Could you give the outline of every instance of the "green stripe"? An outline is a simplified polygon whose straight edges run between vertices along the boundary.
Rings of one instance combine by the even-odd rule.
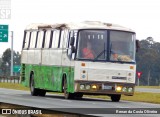
[[[66,74],[67,79],[68,91],[73,93],[74,91],[74,68],[69,67],[55,66],[45,66],[33,65],[29,65],[25,64],[25,68],[23,70],[24,64],[22,64],[22,72],[21,70],[22,77],[22,84],[25,86],[29,87],[30,74],[32,70],[34,72],[35,86],[35,88],[39,88],[53,91],[57,91],[62,92],[62,80],[63,74]]]

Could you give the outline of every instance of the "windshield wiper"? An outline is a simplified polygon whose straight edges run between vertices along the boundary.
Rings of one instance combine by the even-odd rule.
[[[105,49],[96,56],[98,57],[95,57],[93,61],[97,60],[106,50]]]
[[[106,53],[105,47],[106,49],[105,44],[104,42],[104,50],[97,55],[94,59],[93,61],[97,60],[105,51]],[[105,56],[105,55],[104,54],[104,56]]]

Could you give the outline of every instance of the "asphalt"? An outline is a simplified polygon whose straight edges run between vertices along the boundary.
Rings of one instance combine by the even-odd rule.
[[[97,99],[85,98],[74,100],[67,100],[63,98],[65,97],[61,95],[57,95],[46,93],[48,94],[44,97],[41,97],[31,96],[29,91],[24,91],[8,89],[0,88],[0,102],[8,103],[12,104],[28,106],[29,107],[33,107],[46,109],[55,111],[59,111],[73,113],[77,113],[85,115],[99,116],[108,117],[114,116],[115,117],[125,117],[123,116],[129,117],[127,116],[136,117],[134,116],[143,117],[159,117],[160,114],[145,114],[138,113],[138,112],[146,110],[153,110],[158,112],[159,113],[160,113],[160,106],[159,104],[145,103],[141,102],[123,101],[117,102],[113,102],[110,100]],[[120,112],[126,112],[130,111],[127,109],[131,109],[129,110],[132,111],[137,112],[133,114],[124,114]]]

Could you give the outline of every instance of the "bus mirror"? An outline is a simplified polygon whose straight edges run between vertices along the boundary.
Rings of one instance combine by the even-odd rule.
[[[74,53],[76,52],[76,48],[73,46],[71,46],[71,50],[73,54]]]
[[[140,47],[140,45],[139,40],[136,40],[136,51],[137,53]]]
[[[72,47],[74,44],[75,38],[73,37],[71,37],[70,44]]]

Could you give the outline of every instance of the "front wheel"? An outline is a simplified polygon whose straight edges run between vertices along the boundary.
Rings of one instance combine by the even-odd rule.
[[[81,98],[83,97],[83,93],[75,93],[75,97],[78,98],[82,99]]]
[[[121,97],[121,95],[117,94],[113,95],[111,95],[111,100],[114,102],[119,102]]]
[[[63,86],[64,94],[65,99],[73,99],[74,97],[74,93],[71,93],[67,91],[68,88],[67,83],[66,77],[63,82]]]

